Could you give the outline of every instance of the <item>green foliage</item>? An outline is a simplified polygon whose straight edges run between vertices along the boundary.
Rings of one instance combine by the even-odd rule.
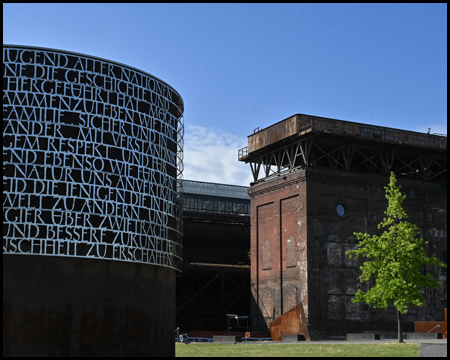
[[[401,186],[396,184],[396,177],[392,171],[389,186],[385,187],[388,206],[382,222],[378,225],[378,229],[387,228],[380,236],[358,233],[354,233],[359,241],[358,249],[348,251],[345,253],[356,260],[360,255],[368,259],[360,268],[362,272],[360,278],[361,283],[369,280],[372,276],[375,280],[375,285],[366,292],[359,289],[355,295],[356,299],[351,300],[355,303],[364,302],[378,308],[386,309],[391,302],[401,313],[407,313],[409,306],[418,307],[423,305],[424,300],[420,289],[430,287],[439,288],[440,284],[437,280],[433,279],[430,274],[422,275],[423,265],[438,265],[442,267],[447,266],[434,256],[428,257],[422,245],[429,243],[418,237],[419,228],[405,220],[409,218],[401,205],[406,197],[400,193]]]

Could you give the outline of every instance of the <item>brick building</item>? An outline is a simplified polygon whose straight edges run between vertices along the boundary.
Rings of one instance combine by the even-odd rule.
[[[396,172],[398,181],[407,197],[403,204],[411,222],[419,226],[422,238],[429,242],[425,251],[447,261],[447,139],[445,135],[427,134],[298,114],[248,136],[248,147],[239,151],[239,160],[250,164],[254,179],[249,190],[251,201],[251,278],[252,300],[252,331],[266,331],[270,322],[297,304],[302,302],[312,340],[344,335],[348,332],[376,331],[386,334],[397,329],[394,308],[379,310],[364,304],[353,304],[351,300],[358,288],[367,289],[367,284],[359,282],[361,259],[354,260],[345,255],[346,250],[357,248],[357,241],[354,232],[380,233],[376,226],[382,219],[387,206],[384,187],[388,185],[390,171]],[[445,269],[430,266],[426,270],[441,282],[441,289],[427,289],[424,293],[426,301],[423,307],[411,310],[404,318],[404,331],[413,331],[413,321],[442,320],[447,301],[447,274]]]

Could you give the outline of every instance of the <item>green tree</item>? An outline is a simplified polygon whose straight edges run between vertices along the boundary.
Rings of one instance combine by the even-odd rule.
[[[442,267],[447,266],[434,256],[428,257],[423,246],[428,243],[418,237],[419,231],[417,226],[405,220],[409,218],[402,206],[402,204],[407,195],[402,195],[394,173],[392,171],[389,186],[385,187],[388,206],[382,221],[377,229],[388,228],[379,236],[362,233],[353,233],[359,241],[357,250],[347,250],[346,254],[355,259],[362,256],[368,259],[360,268],[362,272],[359,278],[361,282],[369,281],[372,276],[376,283],[366,292],[358,290],[351,302],[358,303],[364,302],[377,308],[386,309],[392,302],[397,311],[398,329],[398,342],[402,344],[401,314],[407,313],[410,306],[419,307],[423,305],[424,300],[420,289],[429,287],[440,288],[440,283],[431,277],[431,274],[422,275],[424,265],[438,265]]]

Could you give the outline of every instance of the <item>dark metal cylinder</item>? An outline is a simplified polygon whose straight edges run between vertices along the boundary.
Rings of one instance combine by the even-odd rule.
[[[3,50],[3,130],[3,170],[4,355],[49,356],[55,355],[78,356],[173,356],[175,271],[181,255],[180,224],[176,184],[179,175],[182,138],[183,101],[178,93],[162,80],[140,70],[108,60],[77,53],[45,48],[4,45]]]

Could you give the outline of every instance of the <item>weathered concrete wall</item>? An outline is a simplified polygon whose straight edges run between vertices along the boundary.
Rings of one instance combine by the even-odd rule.
[[[175,270],[158,266],[126,262],[76,258],[9,254],[3,256],[3,356],[175,356],[174,338],[175,332]]]
[[[329,335],[343,335],[347,332],[370,331],[394,331],[397,325],[394,309],[378,310],[363,304],[353,304],[351,300],[358,288],[367,289],[367,285],[359,282],[361,260],[352,260],[345,255],[345,251],[356,248],[357,242],[353,232],[381,233],[376,226],[382,219],[387,206],[384,187],[388,185],[388,176],[341,171],[333,169],[310,167],[290,174],[256,184],[250,188],[252,232],[251,237],[253,314],[252,329],[261,331],[267,328],[268,323],[295,304],[296,298],[303,303],[312,339],[325,338]],[[440,256],[446,246],[447,234],[447,191],[440,183],[428,183],[399,177],[398,182],[408,196],[403,205],[409,216],[409,221],[417,225],[423,238],[430,242],[426,247],[427,254]],[[404,331],[413,331],[413,321],[424,320],[440,320],[447,300],[447,276],[439,267],[427,268],[442,284],[441,289],[433,289],[425,291],[426,304],[404,316],[405,324]],[[346,216],[340,216],[336,210],[339,203],[346,208]],[[289,240],[295,240],[294,247]]]

